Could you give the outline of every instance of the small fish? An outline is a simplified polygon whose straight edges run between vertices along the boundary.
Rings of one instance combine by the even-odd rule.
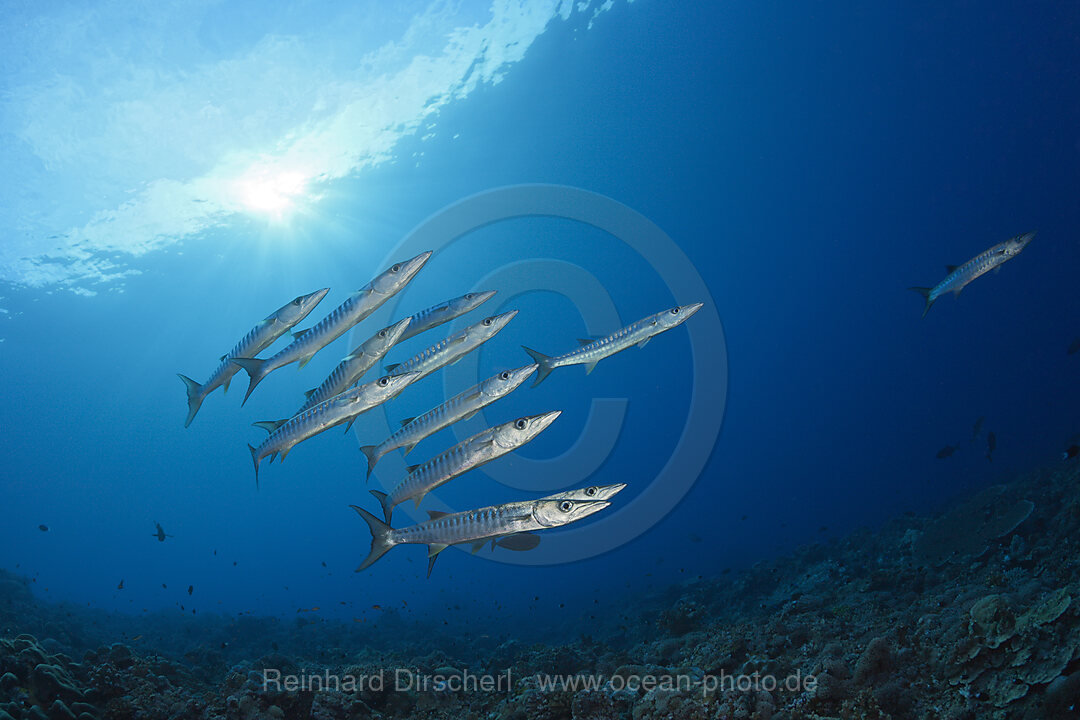
[[[382,608],[381,605],[377,604],[375,604],[371,606],[373,610],[380,610],[381,612]]]
[[[996,448],[996,436],[994,432],[990,431],[987,435],[987,442],[988,448],[986,456],[988,460],[992,462],[992,455]]]
[[[253,357],[271,345],[305,318],[321,301],[330,289],[325,288],[309,294],[299,296],[270,315],[253,328],[227,353],[220,358],[220,363],[208,381],[201,384],[182,374],[177,374],[185,384],[187,392],[188,412],[184,427],[189,427],[205,398],[219,386],[223,386],[226,393],[232,378],[241,369],[231,361],[235,357]]]
[[[123,590],[124,588],[124,581],[122,578],[117,587],[118,590]]]
[[[155,523],[156,527],[156,532],[151,535],[160,542],[164,542],[166,538],[174,536],[166,534],[162,527],[160,523]]]
[[[1069,355],[1075,354],[1080,351],[1080,336],[1072,341],[1072,343],[1068,346],[1067,353]]]
[[[131,642],[136,642],[142,639],[143,635],[142,636],[141,634],[136,636],[131,639]]]
[[[935,454],[938,459],[944,459],[949,457],[953,455],[958,448],[960,446],[958,445],[948,445],[942,448]]]
[[[404,341],[452,320],[471,311],[488,300],[495,295],[497,291],[482,291],[469,293],[428,308],[409,317],[411,321],[401,340]]]
[[[980,436],[985,420],[985,416],[980,416],[975,422],[973,427],[973,431],[972,438],[971,442],[974,442]]]
[[[292,343],[268,359],[242,358],[232,360],[249,374],[249,384],[244,400],[245,404],[254,389],[270,372],[297,361],[302,369],[316,353],[371,314],[394,295],[406,287],[431,256],[432,252],[428,251],[404,262],[396,263],[350,297],[320,322],[296,337]]]
[[[38,529],[42,532],[49,532],[50,530],[49,526],[43,524],[39,524]]]
[[[553,369],[570,365],[581,364],[585,366],[586,374],[590,374],[598,362],[603,359],[634,346],[641,348],[645,346],[652,337],[682,324],[702,307],[704,303],[695,303],[690,305],[678,306],[660,312],[633,323],[603,338],[579,340],[580,348],[559,356],[548,356],[524,346],[523,348],[539,366],[537,377],[532,386],[538,386]]]
[[[193,585],[189,585],[187,591],[189,595],[189,596],[193,595]]]
[[[1063,460],[1070,460],[1076,458],[1080,453],[1080,445],[1076,444],[1072,444],[1067,448],[1063,454]]]
[[[947,277],[932,288],[922,287],[910,287],[925,298],[924,317],[937,299],[944,294],[951,292],[958,296],[967,285],[979,277],[992,270],[996,270],[1005,262],[1017,256],[1035,236],[1035,232],[1028,232],[1009,239],[992,247],[960,266],[946,266]]]

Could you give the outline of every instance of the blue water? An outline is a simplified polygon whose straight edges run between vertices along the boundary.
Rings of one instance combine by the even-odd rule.
[[[1056,460],[1079,425],[1078,357],[1065,351],[1080,330],[1076,277],[1080,268],[1080,11],[1075,6],[945,3],[930,5],[672,4],[640,0],[551,20],[497,82],[481,82],[395,137],[386,156],[339,172],[312,166],[308,195],[282,216],[227,208],[190,232],[163,224],[162,239],[140,249],[109,245],[96,230],[82,249],[127,276],[61,271],[49,282],[15,260],[52,252],[49,236],[76,233],[162,179],[190,182],[230,148],[171,133],[150,160],[129,160],[112,112],[133,112],[110,100],[110,82],[74,65],[57,70],[85,95],[77,106],[107,126],[99,136],[66,138],[33,116],[51,93],[20,55],[49,42],[34,37],[6,52],[3,215],[8,221],[0,334],[3,521],[0,525],[0,567],[31,575],[42,597],[134,613],[158,610],[291,615],[316,606],[324,617],[366,617],[371,605],[400,606],[417,619],[504,623],[530,633],[537,618],[579,620],[635,591],[736,568],[909,511],[930,512],[958,495]],[[371,539],[349,503],[378,509],[367,493],[358,438],[336,429],[296,447],[284,464],[263,465],[257,490],[245,444],[263,438],[250,422],[287,416],[348,351],[380,326],[368,320],[298,371],[292,365],[271,375],[241,409],[245,375],[211,396],[187,431],[180,371],[202,381],[250,326],[293,296],[329,286],[332,292],[302,327],[317,321],[393,261],[396,244],[423,221],[475,193],[523,183],[566,185],[606,196],[642,214],[674,240],[705,282],[726,342],[703,351],[710,372],[728,372],[726,397],[696,398],[723,416],[722,431],[693,489],[664,518],[615,550],[578,562],[530,568],[447,550],[428,580],[422,548],[396,548],[365,573],[353,574]],[[335,93],[306,105],[304,57],[320,65],[311,82],[362,78],[363,67],[330,32],[339,23],[370,27],[365,49],[401,39],[410,14],[366,24],[321,5],[300,25],[288,14],[249,24],[167,15],[155,32],[196,25],[159,52],[136,45],[138,17],[86,33],[111,50],[133,78],[159,71],[197,103],[222,108],[222,124],[196,126],[210,138],[241,138],[228,113],[244,119],[249,152],[272,157],[288,138],[335,111]],[[704,314],[648,344],[603,361],[591,375],[571,367],[488,408],[490,423],[559,408],[564,415],[520,456],[540,460],[568,452],[586,425],[592,398],[627,398],[627,415],[611,452],[586,483],[627,482],[610,513],[642,493],[674,451],[693,397],[691,332]],[[610,295],[622,325],[675,304],[674,294],[647,262],[607,233],[571,220],[530,216],[481,227],[436,254],[400,299],[401,315],[468,291],[489,274],[520,260],[557,259],[586,269]],[[479,379],[528,361],[520,344],[559,354],[590,333],[578,307],[533,277],[537,292],[501,294],[465,319],[517,308],[519,316],[479,353]],[[173,77],[247,55],[293,33],[302,49],[266,69],[291,81],[263,107],[232,108],[227,83],[201,91]],[[921,317],[922,300],[906,288],[941,281],[945,268],[1028,229],[1039,234],[1021,256]],[[441,488],[438,497],[458,509],[537,496],[495,481],[480,469]],[[423,412],[468,382],[447,388],[437,375],[401,395],[385,411],[391,422]],[[486,21],[480,6],[429,21],[442,32]],[[460,439],[447,429],[412,451],[410,462],[423,462]],[[387,361],[402,361],[443,335],[444,327],[395,348]],[[110,154],[111,166],[83,176],[80,155]],[[64,27],[70,8],[43,8],[41,28]],[[71,247],[55,264],[70,269],[86,259]],[[170,95],[151,82],[144,102],[166,102]],[[985,458],[987,429],[998,437],[992,463]],[[968,443],[979,416],[987,416],[983,437]],[[157,521],[173,536],[160,544],[152,536]],[[242,4],[226,3],[227,15],[251,16]],[[934,453],[959,441],[957,453],[942,461]]]

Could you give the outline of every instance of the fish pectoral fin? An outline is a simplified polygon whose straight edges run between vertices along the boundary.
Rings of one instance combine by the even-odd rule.
[[[433,558],[443,551],[448,547],[448,544],[437,543],[433,543],[428,545],[428,557]]]
[[[421,466],[421,464],[413,464],[415,465],[411,465],[407,466],[407,473],[411,474]]]
[[[486,544],[486,540],[479,540],[481,541],[474,542],[471,547],[471,554],[475,554],[481,550],[484,546]]]
[[[401,420],[400,424],[401,428],[409,424],[414,420],[415,420],[415,417],[409,417]]]
[[[227,379],[226,379],[223,385],[223,393],[227,393],[231,382],[231,378]]]
[[[292,331],[292,336],[294,340],[301,338],[304,335],[310,330],[310,328],[296,331]]]
[[[427,573],[426,577],[429,579],[434,565],[438,555],[431,555],[428,560]]]
[[[314,356],[313,354],[302,357],[298,364],[298,369],[303,369],[311,360]]]
[[[651,338],[652,337],[647,337],[636,344],[637,349],[638,348],[643,348],[647,345]]]
[[[411,444],[410,444],[402,446],[403,453],[407,455],[410,452],[414,449],[415,445],[415,443]]]
[[[957,270],[959,266],[955,265],[947,265],[945,266],[946,270],[946,274],[950,274]]]
[[[423,499],[426,495],[426,492],[418,495],[413,498],[414,502],[414,507],[418,508],[420,505]]]
[[[449,513],[443,511],[433,510],[428,510],[429,520],[436,520],[441,518]]]
[[[585,370],[587,375],[592,373],[596,366],[598,361],[592,361],[594,362],[585,363]]]

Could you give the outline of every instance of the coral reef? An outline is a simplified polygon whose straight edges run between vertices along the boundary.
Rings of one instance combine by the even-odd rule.
[[[426,625],[411,630],[390,621],[395,643],[374,643],[337,622],[307,627],[270,618],[229,620],[230,646],[217,642],[224,620],[199,618],[199,647],[134,648],[108,640],[115,626],[102,620],[94,630],[72,609],[37,602],[20,579],[0,572],[0,720],[165,718],[215,720],[403,718],[501,720],[805,719],[1054,720],[1079,717],[1080,697],[1080,561],[1073,543],[1080,528],[1080,475],[1074,468],[1042,471],[973,496],[938,518],[901,517],[874,531],[866,530],[757,565],[735,578],[702,579],[627,600],[618,627],[600,621],[576,642],[531,645],[512,638],[463,640]],[[431,682],[403,688],[394,687],[397,668],[406,668]],[[298,688],[272,684],[264,670],[308,678]],[[256,653],[256,638],[282,649],[274,654]],[[501,684],[486,689],[477,683],[488,673]]]

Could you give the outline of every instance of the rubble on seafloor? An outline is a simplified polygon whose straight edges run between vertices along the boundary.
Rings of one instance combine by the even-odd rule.
[[[495,646],[473,647],[461,640],[342,651],[332,622],[306,647],[289,646],[286,628],[279,628],[282,652],[258,657],[226,657],[211,650],[169,657],[92,637],[76,615],[36,601],[22,580],[0,572],[0,628],[9,631],[0,642],[0,719],[68,720],[309,718],[313,719],[407,718],[484,720],[835,719],[1048,720],[1080,717],[1080,560],[1073,540],[1080,535],[1080,465],[1037,471],[1008,484],[985,489],[935,519],[905,515],[874,531],[860,531],[830,543],[807,546],[782,559],[761,563],[735,579],[701,579],[625,603],[635,615],[617,631],[601,629],[572,643],[545,645],[506,640]],[[512,672],[508,687],[457,691],[452,681],[407,691],[366,681],[404,667],[444,679]],[[326,668],[345,686],[295,690],[267,685],[263,668],[300,677],[308,667]],[[600,678],[594,687],[550,688],[543,683],[549,673]],[[251,633],[267,633],[256,618],[249,620]]]

